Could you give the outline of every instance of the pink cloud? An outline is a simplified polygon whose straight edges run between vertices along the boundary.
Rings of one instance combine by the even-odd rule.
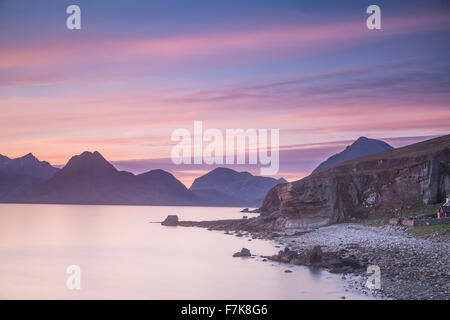
[[[169,144],[156,139],[164,135],[168,138],[172,130],[179,127],[190,127],[193,120],[202,119],[207,127],[234,128],[263,127],[280,128],[284,146],[315,139],[318,144],[333,139],[349,139],[367,132],[381,136],[447,133],[450,114],[447,102],[418,100],[414,95],[414,87],[402,92],[409,95],[399,95],[391,88],[382,87],[380,101],[356,97],[355,90],[365,91],[369,86],[363,87],[358,82],[330,84],[323,88],[312,87],[298,88],[295,80],[252,87],[225,88],[220,90],[187,90],[175,89],[163,92],[123,89],[92,93],[84,91],[60,93],[55,90],[52,97],[13,97],[0,100],[3,112],[0,118],[0,150],[6,150],[18,155],[37,150],[49,159],[60,163],[85,148],[101,149],[109,159],[138,158],[167,156]],[[63,83],[85,80],[100,83],[115,77],[126,83],[124,75],[131,70],[148,74],[152,70],[176,68],[188,65],[197,68],[229,60],[233,64],[288,55],[302,56],[342,46],[351,47],[353,43],[370,42],[383,38],[431,28],[450,21],[450,16],[437,15],[425,17],[404,17],[383,19],[383,30],[369,37],[363,22],[358,21],[303,27],[284,27],[163,37],[159,38],[91,39],[73,42],[64,40],[46,43],[29,43],[16,47],[0,47],[0,86],[55,83]],[[302,78],[303,84],[313,80],[344,76],[337,72]],[[355,74],[376,72],[376,68],[364,70],[350,70]]]

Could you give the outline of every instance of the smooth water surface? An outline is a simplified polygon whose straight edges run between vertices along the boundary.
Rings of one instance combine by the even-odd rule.
[[[344,295],[348,298],[366,298],[360,295],[345,292],[340,276],[304,267],[284,265],[271,262],[263,262],[261,258],[231,258],[232,254],[244,247],[249,248],[254,255],[271,255],[277,252],[274,241],[254,240],[227,235],[220,231],[210,231],[201,228],[165,227],[150,221],[161,221],[169,214],[176,214],[183,220],[209,220],[243,217],[238,208],[180,207],[128,206],[45,205],[18,204],[0,204],[0,299],[234,299],[337,299]],[[68,290],[66,286],[67,275],[66,270],[69,265],[78,265],[81,269],[81,290]],[[288,268],[294,273],[284,273]]]

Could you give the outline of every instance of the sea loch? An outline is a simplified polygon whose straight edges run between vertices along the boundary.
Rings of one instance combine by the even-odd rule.
[[[169,214],[176,213],[182,219],[198,220],[235,218],[243,216],[237,208],[129,206],[47,205],[0,204],[0,297],[4,299],[153,299],[310,299],[314,298],[337,299],[344,295],[348,298],[367,298],[344,290],[344,284],[339,276],[322,271],[299,266],[288,267],[294,272],[284,273],[287,266],[272,262],[263,262],[259,255],[270,255],[279,251],[271,241],[253,240],[226,235],[222,232],[196,228],[162,226],[150,221],[161,221]],[[80,290],[68,290],[66,286],[67,275],[66,270],[69,265],[80,266],[81,276]],[[245,246],[258,256],[251,258],[232,258],[232,254]]]

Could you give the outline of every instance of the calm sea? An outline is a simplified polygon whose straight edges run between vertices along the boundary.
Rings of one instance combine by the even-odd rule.
[[[199,228],[166,227],[148,222],[162,220],[169,214],[176,214],[183,220],[212,220],[226,218],[239,218],[243,215],[237,208],[176,207],[130,206],[35,205],[11,204],[0,204],[0,299],[234,299],[338,299],[344,295],[348,298],[365,298],[361,295],[344,291],[344,284],[340,276],[299,266],[289,266],[271,262],[262,262],[260,258],[231,258],[232,254],[244,247],[249,248],[253,254],[272,255],[278,251],[274,242],[241,238]],[[81,269],[81,290],[68,290],[66,286],[67,275],[66,270],[69,265],[78,265]],[[288,268],[294,273],[285,273]]]

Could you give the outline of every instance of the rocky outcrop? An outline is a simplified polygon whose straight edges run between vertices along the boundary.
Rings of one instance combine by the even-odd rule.
[[[322,170],[301,180],[276,186],[269,191],[260,209],[261,215],[254,224],[259,224],[261,228],[276,230],[298,229],[302,230],[319,227],[343,221],[349,218],[366,218],[376,214],[380,215],[393,216],[400,214],[406,207],[420,203],[425,204],[433,204],[442,201],[450,191],[450,135],[445,136],[402,148],[350,161],[334,167]]]
[[[248,208],[245,208],[239,212],[248,213],[259,213],[259,208],[251,210]]]
[[[168,215],[165,220],[161,223],[161,225],[168,226],[177,226],[179,223],[178,216],[176,215]]]
[[[322,252],[321,247],[316,245],[309,251],[309,259],[310,263],[315,264],[321,263],[322,261]]]
[[[284,250],[280,250],[277,254],[269,257],[263,256],[263,257],[273,261],[291,264],[325,268],[332,273],[352,273],[362,271],[364,267],[362,263],[353,255],[349,255],[345,249],[338,251],[329,251],[323,252],[320,246],[316,245],[309,249],[296,251],[297,250],[292,250],[286,247]]]
[[[246,248],[242,248],[240,252],[237,252],[232,255],[232,257],[250,257],[251,255],[251,254],[250,250]]]

